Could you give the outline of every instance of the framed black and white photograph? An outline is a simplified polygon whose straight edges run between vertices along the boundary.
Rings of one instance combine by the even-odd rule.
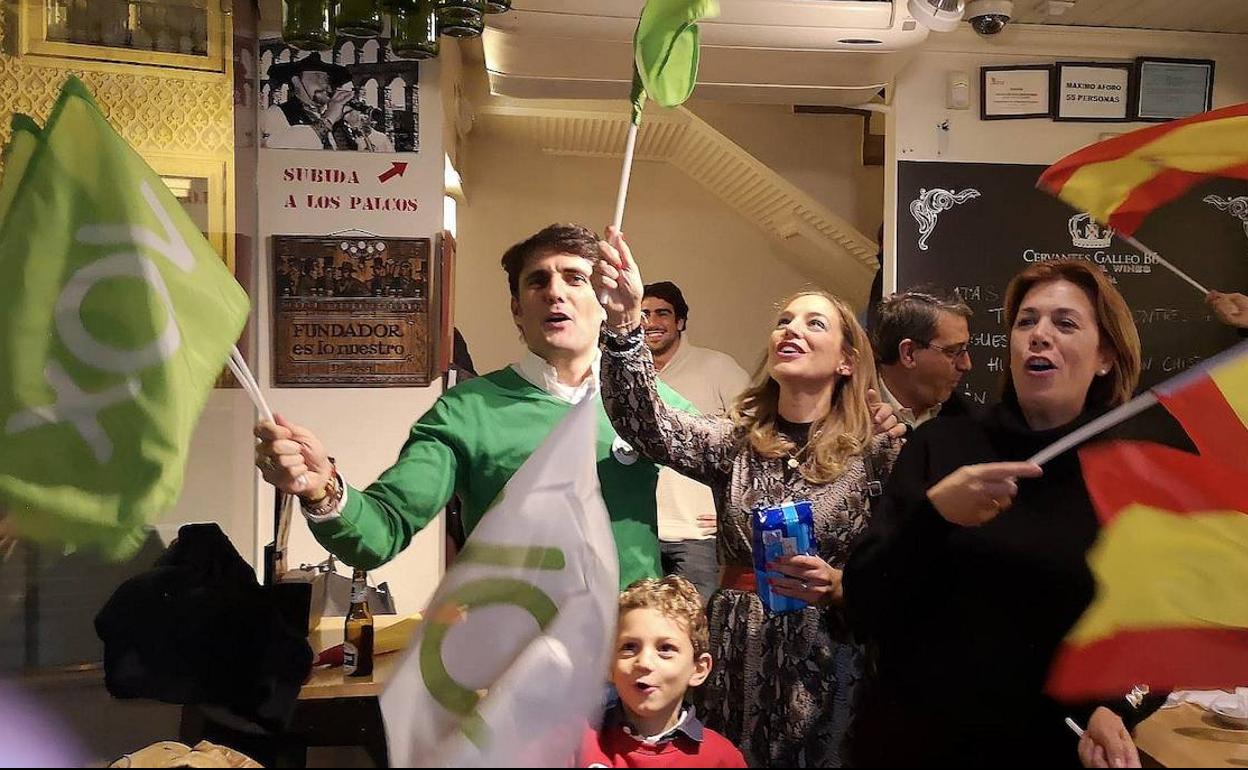
[[[1211,60],[1166,58],[1160,57],[1141,57],[1136,60],[1136,96],[1134,100],[1134,118],[1143,121],[1163,121],[1191,116],[1212,109],[1215,62]]]
[[[984,67],[980,68],[980,116],[982,120],[1024,119],[1029,118],[1047,118],[1052,116],[1051,100],[1052,90],[1051,82],[1052,68],[1048,65],[1025,65]]]
[[[1054,119],[1060,121],[1105,122],[1123,122],[1131,119],[1131,108],[1134,65],[1128,63],[1072,62],[1060,62],[1055,65],[1055,72],[1053,92]]]
[[[260,40],[260,105],[264,148],[358,151],[384,153],[419,152],[419,62],[394,57],[387,39],[357,39],[342,37],[326,52],[302,52],[274,38]]]

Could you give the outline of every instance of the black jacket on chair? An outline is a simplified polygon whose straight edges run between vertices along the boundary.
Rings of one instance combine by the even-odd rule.
[[[121,698],[147,697],[171,703],[219,705],[268,729],[279,729],[289,721],[300,688],[310,671],[313,657],[304,632],[285,621],[271,592],[258,584],[255,574],[216,524],[196,524],[181,526],[178,537],[151,569],[120,584],[95,619],[96,632],[104,643],[105,684],[111,695]]]

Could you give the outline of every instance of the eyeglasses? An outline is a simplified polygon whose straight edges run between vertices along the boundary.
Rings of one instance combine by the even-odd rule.
[[[969,343],[965,343],[957,346],[949,347],[939,345],[929,342],[924,346],[939,351],[952,361],[956,361],[964,355],[969,356]]]

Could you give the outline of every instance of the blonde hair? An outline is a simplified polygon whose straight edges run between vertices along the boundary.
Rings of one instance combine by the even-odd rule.
[[[709,651],[709,637],[708,622],[702,606],[701,598],[696,589],[688,580],[676,575],[670,575],[661,579],[649,578],[640,579],[630,584],[619,596],[619,613],[622,617],[626,612],[636,609],[654,609],[680,626],[689,636],[693,649],[694,658]]]
[[[1140,338],[1129,307],[1120,293],[1101,269],[1082,260],[1058,260],[1033,264],[1022,271],[1012,279],[1005,292],[1005,329],[1012,330],[1025,297],[1032,288],[1042,283],[1064,280],[1082,288],[1087,294],[1095,311],[1101,344],[1110,350],[1114,361],[1108,375],[1094,378],[1086,397],[1086,404],[1099,408],[1116,407],[1130,400],[1138,384],[1142,368]],[[1009,366],[1004,371],[1003,392],[1007,397],[1017,399]]]
[[[876,376],[872,350],[866,334],[846,301],[824,291],[802,291],[790,296],[779,305],[780,312],[794,301],[805,296],[819,296],[831,304],[839,320],[842,336],[842,353],[852,366],[852,374],[840,376],[833,390],[829,412],[812,424],[806,446],[798,447],[776,429],[780,387],[768,372],[766,354],[755,371],[750,385],[737,399],[731,412],[734,422],[744,431],[746,441],[755,452],[764,458],[777,459],[797,453],[802,462],[798,470],[806,480],[815,484],[826,484],[841,476],[851,458],[862,454],[869,446],[874,434],[874,422],[867,404],[867,390],[874,387]]]

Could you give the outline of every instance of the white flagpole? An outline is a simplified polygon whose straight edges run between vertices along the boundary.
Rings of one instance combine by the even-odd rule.
[[[255,406],[265,421],[274,422],[273,414],[257,382],[246,361],[236,346],[231,349],[228,366]]]
[[[1116,234],[1129,244],[1167,268],[1180,278],[1188,283],[1201,293],[1202,297],[1209,295],[1209,290],[1155,252],[1130,235],[1118,233]]]
[[[631,122],[627,136],[623,163],[612,224],[617,230],[621,227],[635,150],[636,139],[638,131],[638,125]]]
[[[638,128],[638,124],[630,122],[625,149],[612,224],[618,231],[621,227],[625,204],[630,181]],[[605,290],[599,296],[599,303],[605,306],[610,299]]]
[[[242,354],[235,345],[231,350],[227,363],[231,371],[239,382],[264,420],[273,423],[275,419],[272,411],[267,403],[255,377]],[[297,480],[300,485],[306,485],[306,476],[302,475]]]

